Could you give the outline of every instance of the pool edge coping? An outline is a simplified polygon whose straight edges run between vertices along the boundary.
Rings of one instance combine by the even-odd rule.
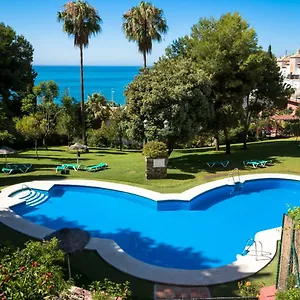
[[[267,265],[274,258],[277,248],[277,241],[280,240],[281,232],[281,227],[261,231],[255,234],[255,239],[260,240],[264,240],[263,247],[264,251],[270,253],[258,261],[254,254],[254,244],[250,249],[249,255],[244,256],[240,256],[237,260],[230,264],[216,268],[197,270],[186,270],[160,267],[145,263],[134,258],[121,249],[115,241],[108,239],[92,238],[86,248],[90,250],[96,250],[101,257],[109,264],[121,271],[142,279],[160,283],[192,286],[193,285],[212,285],[241,279],[247,277],[256,273]],[[25,201],[14,202],[9,196],[14,192],[21,189],[24,185],[42,190],[49,190],[54,184],[91,186],[117,190],[149,198],[155,201],[177,200],[184,201],[189,201],[198,195],[215,188],[226,185],[233,185],[234,182],[225,178],[200,185],[179,194],[163,194],[145,189],[127,185],[100,181],[84,180],[34,181],[13,185],[2,190],[0,194],[0,222],[18,231],[35,238],[40,239],[54,231],[46,227],[31,222],[15,214],[9,207]],[[287,179],[300,181],[300,176],[274,173],[256,174],[240,176],[241,182],[258,179]]]

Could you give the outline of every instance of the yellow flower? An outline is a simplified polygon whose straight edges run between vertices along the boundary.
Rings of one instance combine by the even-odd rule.
[[[251,286],[251,282],[249,281],[247,281],[246,284],[246,286],[249,286],[247,287]]]

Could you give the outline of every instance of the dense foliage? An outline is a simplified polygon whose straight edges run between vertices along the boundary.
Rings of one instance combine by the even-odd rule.
[[[161,158],[169,156],[168,155],[168,153],[166,145],[162,142],[155,141],[151,141],[147,143],[146,143],[143,149],[143,155],[149,158],[153,158],[153,159],[157,158]]]
[[[12,104],[9,103],[10,100],[18,100],[29,92],[30,92],[34,84],[34,80],[36,76],[32,66],[33,58],[33,46],[21,35],[17,35],[15,31],[11,27],[7,26],[3,23],[0,23],[0,102],[3,101],[7,106],[11,108]]]
[[[27,242],[25,249],[18,249],[13,252],[8,251],[4,247],[0,253],[0,292],[2,299],[12,300],[19,299],[38,300],[50,297],[57,296],[68,289],[69,285],[64,279],[62,266],[61,268],[58,264],[64,261],[64,253],[57,248],[57,241],[55,239],[49,242]]]
[[[276,300],[296,300],[300,299],[300,289],[298,288],[291,288],[285,291],[278,291],[276,294]]]
[[[94,282],[90,285],[90,289],[92,294],[92,299],[95,300],[110,300],[114,297],[116,299],[120,298],[125,300],[129,297],[131,293],[129,287],[129,282],[127,281],[124,283],[116,283],[111,281],[106,278],[105,277],[104,282],[97,282],[99,281]]]
[[[208,100],[210,93],[210,84],[209,79],[192,61],[185,59],[162,59],[151,68],[151,69],[144,71],[135,77],[134,81],[130,83],[125,92],[126,100],[126,112],[129,118],[128,127],[128,131],[131,137],[141,141],[145,137],[149,140],[156,140],[165,141],[169,150],[170,155],[176,143],[186,141],[193,137],[200,127],[207,123],[211,115],[210,105]],[[168,121],[168,126],[164,126],[164,121]],[[145,127],[145,119],[147,122],[147,127]]]
[[[246,142],[247,132],[253,117],[257,116],[258,112],[271,107],[284,107],[292,91],[289,86],[285,86],[274,56],[271,53],[271,49],[267,52],[261,50],[258,44],[256,33],[238,13],[228,13],[218,19],[210,18],[203,18],[193,27],[190,35],[179,39],[166,49],[166,55],[169,59],[183,57],[189,57],[196,61],[198,68],[202,69],[209,76],[211,83],[211,95],[210,100],[214,112],[212,122],[208,124],[207,130],[213,131],[218,142],[220,132],[223,131],[226,145],[226,152],[230,154],[230,130],[240,124],[244,125],[244,145]]]

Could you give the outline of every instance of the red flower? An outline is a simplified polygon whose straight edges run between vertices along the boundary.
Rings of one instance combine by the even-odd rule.
[[[50,285],[49,288],[52,289],[54,288],[54,285]]]
[[[5,278],[4,282],[8,282],[9,281],[9,277]]]
[[[32,263],[33,268],[34,267],[37,267],[38,265],[38,263],[36,261]]]
[[[26,268],[24,266],[20,266],[22,267],[18,270],[21,272]]]
[[[52,273],[51,272],[47,272],[46,275],[48,277],[52,277]]]

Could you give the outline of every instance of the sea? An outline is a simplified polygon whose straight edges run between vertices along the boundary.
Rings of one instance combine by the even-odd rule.
[[[139,72],[140,67],[136,66],[84,66],[84,79],[85,101],[87,100],[88,95],[97,92],[103,94],[108,101],[112,100],[118,104],[125,105],[124,89],[134,78]],[[41,81],[53,80],[58,84],[60,91],[60,97],[55,101],[59,104],[61,97],[67,88],[69,95],[80,101],[81,97],[80,90],[80,66],[33,66],[38,75],[35,81],[36,86]]]

